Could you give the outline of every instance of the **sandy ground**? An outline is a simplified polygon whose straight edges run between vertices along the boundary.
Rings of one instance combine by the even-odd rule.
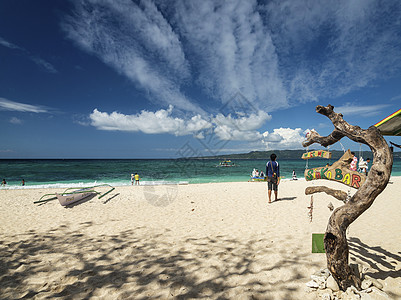
[[[330,213],[327,206],[330,201],[338,208],[342,202],[322,193],[314,195],[313,222],[307,216],[310,197],[303,194],[306,186],[322,184],[348,191],[348,187],[327,181],[310,183],[301,180],[281,182],[278,201],[267,205],[266,183],[245,182],[163,186],[139,186],[119,187],[102,199],[94,197],[70,208],[61,207],[57,200],[41,205],[32,204],[44,194],[63,190],[24,189],[20,190],[0,190],[0,298],[58,299],[188,299],[193,298],[216,299],[316,299],[316,293],[308,293],[305,285],[312,273],[326,266],[325,254],[311,254],[311,233],[324,233]],[[394,299],[401,299],[401,177],[393,177],[384,192],[377,198],[372,206],[349,227],[350,262],[357,262],[369,267],[369,275],[382,283],[386,292]]]

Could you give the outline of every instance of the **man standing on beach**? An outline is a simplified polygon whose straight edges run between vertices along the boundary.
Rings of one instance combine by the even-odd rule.
[[[277,161],[276,160],[277,156],[273,153],[270,157],[271,160],[267,162],[266,167],[266,172],[268,179],[267,178],[268,186],[268,203],[271,203],[271,194],[272,190],[274,190],[275,196],[275,201],[279,200],[278,199],[278,187],[280,180],[280,176],[279,165]]]

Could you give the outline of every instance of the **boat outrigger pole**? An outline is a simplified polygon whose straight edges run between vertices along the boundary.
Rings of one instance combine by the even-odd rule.
[[[34,204],[43,203],[43,202],[47,202],[58,199],[60,200],[60,197],[64,197],[68,196],[74,198],[78,199],[77,200],[70,202],[72,203],[76,201],[81,200],[87,197],[92,194],[97,194],[99,195],[99,199],[103,197],[113,191],[115,188],[107,184],[101,184],[103,185],[99,185],[83,188],[68,188],[63,192],[60,194],[56,193],[46,194],[42,196],[39,200],[34,202]],[[98,192],[94,189],[99,187],[109,187],[110,189],[103,193],[99,192]],[[50,196],[53,196],[49,198],[46,198]]]

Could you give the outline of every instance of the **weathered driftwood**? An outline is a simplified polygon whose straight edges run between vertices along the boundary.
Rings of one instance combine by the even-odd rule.
[[[328,117],[335,127],[332,133],[324,138],[317,133],[312,132],[303,144],[304,148],[316,142],[325,147],[335,143],[345,136],[358,143],[362,143],[369,146],[373,154],[373,163],[369,172],[367,179],[348,202],[334,210],[329,220],[324,239],[328,268],[341,289],[345,291],[349,286],[353,285],[359,288],[361,284],[360,279],[353,274],[348,264],[348,257],[349,253],[346,235],[346,230],[350,224],[354,221],[365,211],[370,207],[376,198],[384,189],[387,185],[391,174],[393,159],[389,147],[377,128],[372,126],[365,130],[361,129],[360,127],[351,125],[343,120],[342,114],[334,113],[333,106],[329,105],[327,107],[319,106],[315,107],[317,112]]]
[[[337,190],[332,189],[325,186],[315,186],[311,187],[307,187],[304,194],[309,195],[320,192],[325,192],[325,193],[334,197],[337,199],[342,201],[345,202],[347,198],[347,193],[343,191]]]
[[[365,182],[366,176],[356,171],[350,170],[350,163],[352,160],[352,155],[349,149],[341,158],[330,166],[308,169],[306,169],[304,174],[307,181],[318,179],[324,179],[336,181],[357,189]],[[315,136],[318,133],[314,132]]]

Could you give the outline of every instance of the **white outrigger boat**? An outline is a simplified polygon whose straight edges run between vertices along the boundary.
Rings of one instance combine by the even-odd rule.
[[[67,188],[64,192],[60,193],[44,194],[39,200],[34,202],[34,204],[46,202],[58,199],[60,204],[63,206],[66,206],[71,204],[87,198],[92,195],[99,195],[99,199],[103,197],[107,194],[114,190],[115,188],[107,184],[102,184],[104,185],[100,185],[84,188]],[[103,193],[95,191],[95,188],[99,188],[102,187],[110,187],[107,191]]]

